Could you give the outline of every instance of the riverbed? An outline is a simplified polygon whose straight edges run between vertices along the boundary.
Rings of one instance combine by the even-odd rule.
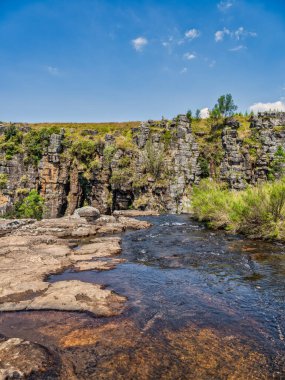
[[[57,352],[62,359],[63,366],[71,367],[74,378],[85,379],[285,379],[285,246],[281,244],[250,240],[220,231],[209,231],[204,225],[194,221],[187,215],[163,215],[143,218],[154,224],[150,229],[126,232],[123,236],[121,258],[126,261],[110,271],[91,271],[77,272],[69,270],[49,277],[47,281],[78,280],[100,284],[127,298],[126,308],[121,316],[106,318],[95,318],[92,314],[54,311],[5,313],[0,314],[0,333],[6,336],[18,337],[39,343]]]

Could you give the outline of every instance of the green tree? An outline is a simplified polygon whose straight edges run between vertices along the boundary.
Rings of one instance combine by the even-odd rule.
[[[214,110],[215,110],[220,113],[223,117],[229,117],[233,115],[234,113],[238,108],[235,104],[233,98],[231,94],[227,94],[219,97],[216,104],[215,103]]]
[[[200,120],[201,116],[200,115],[200,109],[197,109],[195,113],[195,118],[198,120]]]
[[[22,202],[16,206],[16,213],[17,217],[24,218],[31,218],[39,220],[42,219],[45,207],[44,204],[44,199],[40,196],[36,190],[31,190],[28,196],[24,198]]]
[[[190,110],[188,110],[186,114],[186,116],[191,123],[192,120],[192,111]]]

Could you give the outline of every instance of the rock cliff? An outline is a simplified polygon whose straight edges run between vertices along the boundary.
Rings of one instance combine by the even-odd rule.
[[[191,188],[204,177],[211,176],[226,182],[234,189],[242,189],[249,184],[253,184],[282,175],[285,161],[285,113],[260,113],[249,120],[247,130],[235,119],[227,120],[224,124],[205,132],[194,130],[186,116],[180,115],[173,120],[151,121],[143,122],[140,126],[126,130],[115,130],[110,133],[101,134],[94,130],[84,129],[80,135],[74,135],[76,127],[70,132],[63,129],[47,130],[40,134],[28,126],[0,126],[0,211],[2,215],[8,212],[33,189],[37,190],[45,200],[46,209],[45,216],[51,218],[72,214],[76,208],[89,205],[97,208],[103,213],[124,209],[154,209],[173,213],[187,211],[191,197]]]

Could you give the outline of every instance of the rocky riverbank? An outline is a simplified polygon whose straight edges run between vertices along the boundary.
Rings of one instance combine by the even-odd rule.
[[[48,276],[71,267],[74,271],[95,270],[107,270],[113,268],[122,261],[118,256],[121,251],[120,243],[121,239],[118,234],[127,229],[141,229],[149,227],[150,223],[133,219],[125,216],[121,213],[115,216],[100,215],[96,210],[90,207],[86,207],[76,212],[73,216],[39,221],[31,220],[0,220],[0,270],[1,276],[0,299],[0,311],[41,310],[82,311],[89,312],[96,316],[112,316],[120,314],[124,309],[125,298],[98,285],[80,281],[61,281],[54,283],[47,282]],[[16,338],[7,339],[3,336],[0,341],[0,379],[23,378],[27,376],[35,376],[30,378],[57,378],[60,369],[53,365],[54,355],[39,345]]]
[[[1,222],[0,229],[7,236],[2,236],[0,252],[1,267],[0,310],[5,311],[50,309],[59,310],[88,311],[96,315],[105,316],[115,315],[123,311],[124,298],[98,286],[78,281],[63,281],[53,284],[48,283],[46,279],[49,275],[60,272],[67,268],[71,268],[76,271],[87,270],[105,270],[113,268],[121,260],[117,256],[120,252],[120,237],[112,236],[128,229],[139,229],[148,227],[149,223],[122,216],[99,216],[96,220],[92,220],[92,208],[88,207],[70,217],[37,221],[28,220],[20,221],[5,220]],[[88,243],[80,245],[81,239],[88,239]]]

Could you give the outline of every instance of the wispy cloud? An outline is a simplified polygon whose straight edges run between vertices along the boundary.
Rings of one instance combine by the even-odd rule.
[[[224,12],[228,10],[234,5],[233,1],[220,1],[217,5],[217,6],[220,11]]]
[[[180,74],[184,74],[187,73],[188,69],[185,67],[181,69]]]
[[[173,47],[176,43],[173,36],[169,36],[171,37],[167,37],[169,38],[163,41],[162,42],[162,46],[166,48],[168,50],[169,54],[171,54],[173,50]]]
[[[236,52],[247,49],[247,47],[243,45],[239,45],[230,49],[229,50],[229,51],[234,52]]]
[[[261,103],[263,102],[256,103],[250,106],[249,109],[250,112],[255,112],[253,113],[268,111],[285,111],[285,103],[281,101],[275,101],[277,102],[269,103]]]
[[[148,44],[148,40],[146,38],[142,37],[137,37],[137,38],[132,40],[131,42],[134,49],[139,52],[143,51],[144,47]]]
[[[52,76],[59,76],[60,74],[60,72],[58,68],[53,66],[46,66],[46,68],[45,68],[48,74],[50,74]]]
[[[237,40],[239,40],[245,37],[256,37],[257,35],[257,33],[253,32],[246,31],[244,27],[240,27],[235,31],[233,32],[234,36]]]
[[[194,53],[188,52],[184,54],[184,58],[188,60],[192,60],[196,58],[196,54]]]
[[[232,31],[226,28],[223,28],[223,30],[219,30],[215,32],[215,40],[216,42],[220,42],[223,41],[225,36],[229,36],[234,39],[238,41],[239,41],[246,38],[247,37],[257,37],[257,34],[258,33],[245,30],[245,28],[241,26],[236,30],[232,30]]]
[[[191,40],[195,39],[199,37],[201,33],[200,32],[198,29],[192,28],[194,29],[191,29],[185,32],[185,35],[186,39]]]

